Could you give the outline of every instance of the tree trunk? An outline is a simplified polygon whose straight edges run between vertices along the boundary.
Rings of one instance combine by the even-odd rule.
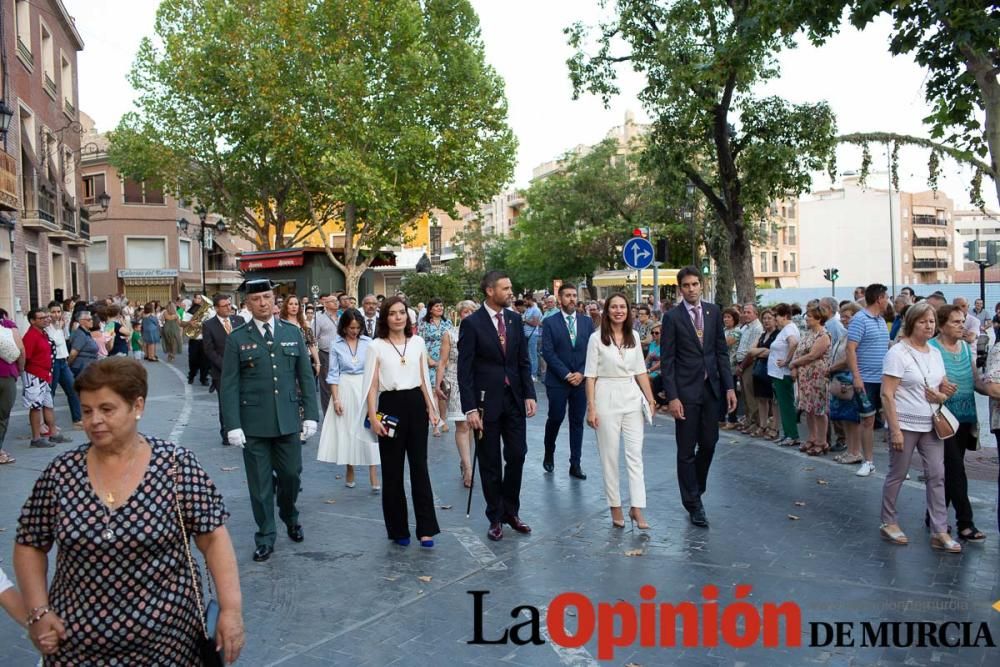
[[[720,223],[713,226],[708,245],[709,253],[715,263],[715,289],[714,302],[722,308],[732,305],[732,295],[734,278],[730,256],[730,236],[727,229]]]
[[[740,303],[756,303],[756,290],[755,279],[752,261],[752,250],[741,221],[729,249],[729,256],[731,264],[732,276],[735,282],[737,298]]]
[[[991,175],[998,198],[1000,202],[1000,85],[991,60],[983,54],[966,47],[961,47],[961,51],[966,60],[966,70],[974,76],[981,94],[984,113],[984,136],[990,153],[990,165],[993,171]]]

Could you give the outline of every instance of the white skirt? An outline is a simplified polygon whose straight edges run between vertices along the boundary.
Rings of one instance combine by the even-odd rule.
[[[369,429],[365,428],[364,423],[367,412],[362,394],[363,386],[363,374],[341,375],[338,387],[343,414],[338,416],[331,402],[327,409],[319,441],[317,460],[337,464],[363,466],[380,464],[380,460],[377,440]]]

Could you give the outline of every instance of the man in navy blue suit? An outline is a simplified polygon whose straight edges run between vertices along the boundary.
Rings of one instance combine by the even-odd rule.
[[[585,481],[586,476],[581,467],[582,442],[587,403],[583,372],[585,367],[588,342],[594,327],[590,317],[579,317],[576,310],[577,302],[577,291],[572,284],[562,284],[558,292],[560,311],[543,320],[542,353],[547,365],[545,383],[549,407],[545,428],[543,469],[549,473],[553,472],[556,440],[569,405],[570,452],[570,476]]]
[[[519,518],[520,493],[523,465],[527,453],[526,418],[535,416],[536,400],[527,345],[521,317],[509,309],[514,295],[510,279],[502,272],[490,271],[482,279],[481,288],[485,296],[483,306],[463,321],[458,346],[458,381],[462,409],[476,438],[481,483],[486,503],[486,514],[490,524],[488,536],[493,542],[503,538],[503,522],[519,533],[531,533],[531,528]]]
[[[700,275],[696,267],[681,268],[677,275],[677,282],[683,301],[663,316],[661,338],[661,376],[670,414],[674,417],[677,447],[677,474],[683,506],[688,512],[693,525],[708,528],[708,522],[702,501],[707,485],[707,479],[719,433],[718,422],[720,403],[724,404],[728,414],[736,410],[737,402],[720,309],[714,304],[702,301]]]

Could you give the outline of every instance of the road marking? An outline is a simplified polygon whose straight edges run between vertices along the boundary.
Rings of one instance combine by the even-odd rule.
[[[169,364],[164,365],[175,374],[181,382],[184,389],[184,404],[168,437],[168,441],[175,444],[180,444],[180,439],[189,421],[192,409],[193,401],[192,402],[193,394],[192,385],[186,382],[186,376],[178,369],[174,366]]]
[[[547,630],[547,626],[543,619],[541,626],[541,633],[545,641],[554,651],[562,664],[576,667],[589,666],[597,667],[598,663],[584,647],[574,648],[569,648],[558,645],[553,642]],[[543,606],[539,608],[540,618],[545,619],[547,606]]]
[[[502,561],[498,561],[498,557],[492,551],[470,528],[465,527],[461,527],[454,530],[456,538],[469,554],[486,569],[492,571],[501,571],[509,569]]]

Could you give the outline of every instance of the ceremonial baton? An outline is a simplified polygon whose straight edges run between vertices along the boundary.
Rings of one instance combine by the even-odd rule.
[[[467,503],[467,509],[466,518],[469,519],[471,512],[471,501],[475,482],[476,466],[478,455],[478,442],[483,436],[483,430],[477,430],[474,440],[474,453],[472,463],[472,472]],[[480,417],[481,426],[483,426],[484,411],[482,405],[485,400],[485,390],[481,390],[480,407],[476,409]]]

